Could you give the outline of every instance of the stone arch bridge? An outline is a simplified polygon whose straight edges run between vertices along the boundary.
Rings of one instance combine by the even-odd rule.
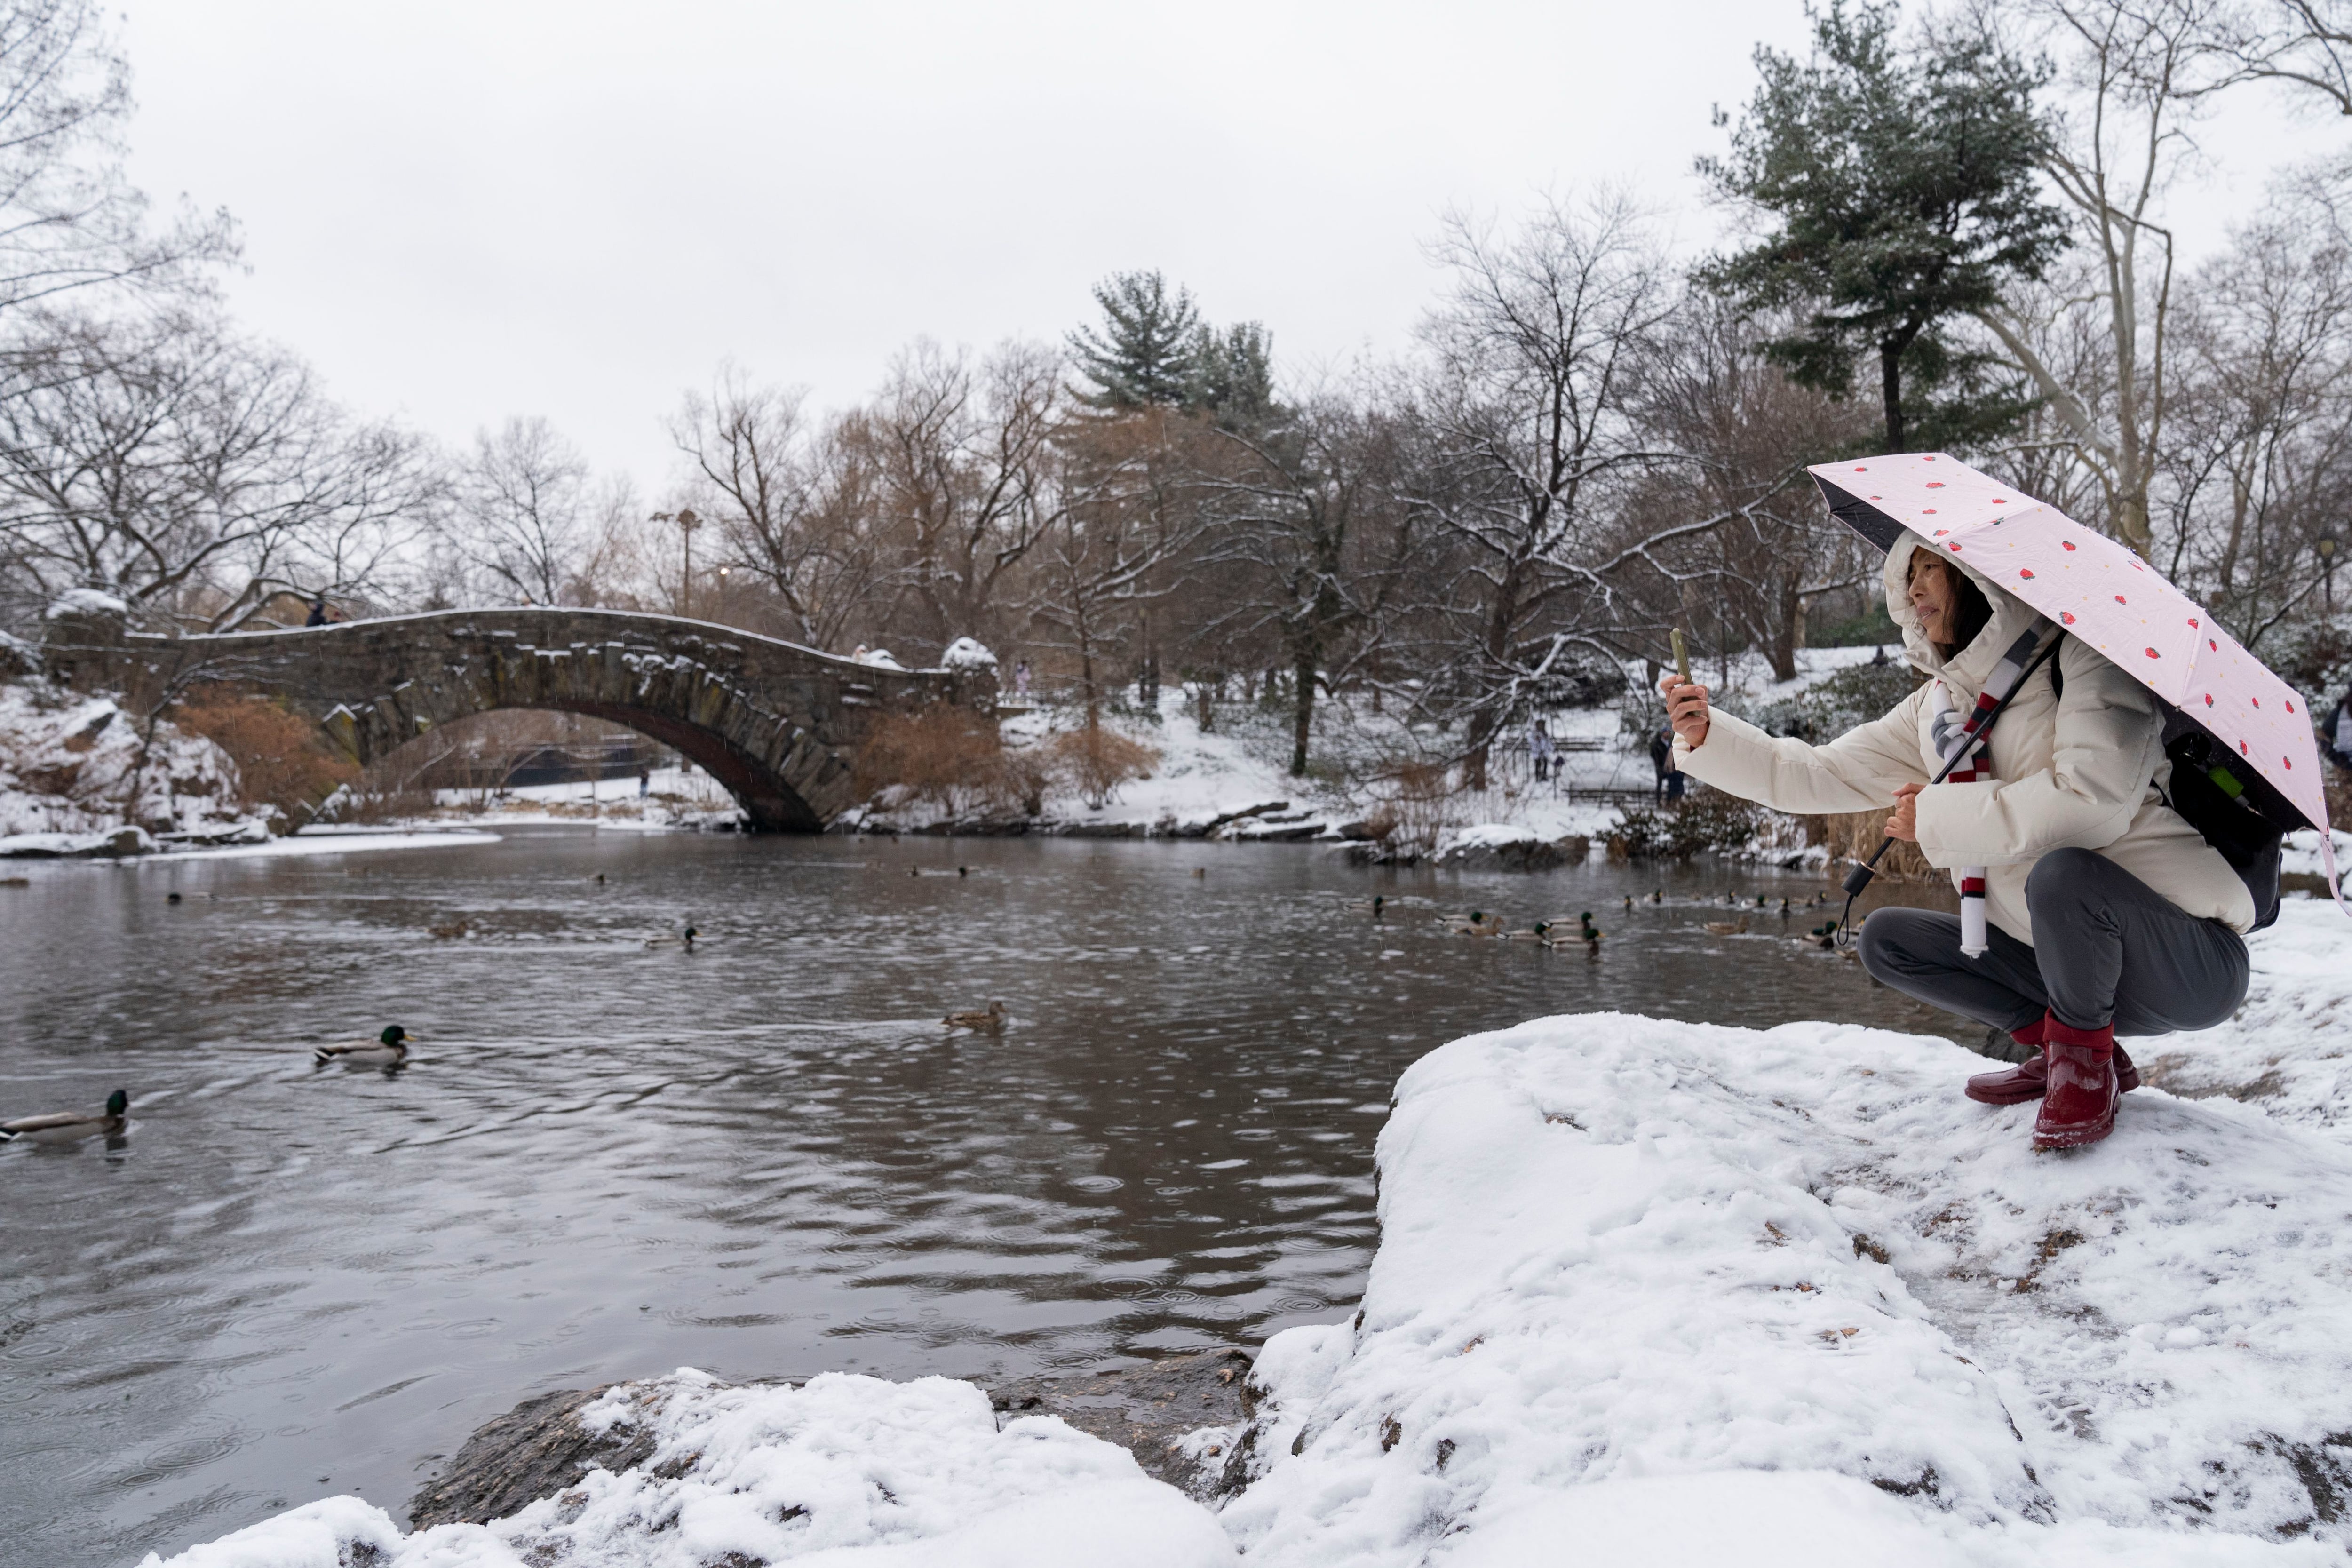
[[[818,832],[856,803],[850,754],[879,715],[950,702],[992,718],[998,691],[992,668],[908,671],[877,668],[726,626],[663,616],[590,609],[515,608],[439,612],[294,629],[170,637],[128,631],[120,614],[88,600],[50,615],[43,657],[51,676],[79,688],[139,693],[154,702],[205,681],[238,682],[276,695],[317,721],[357,762],[375,763],[430,729],[480,711],[535,708],[580,714],[630,728],[675,749],[714,775],[761,831]]]

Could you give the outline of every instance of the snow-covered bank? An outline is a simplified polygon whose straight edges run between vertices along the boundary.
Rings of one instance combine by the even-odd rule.
[[[2030,1152],[2031,1105],[1990,1111],[1958,1097],[1958,1079],[1983,1064],[1953,1045],[1816,1023],[1758,1032],[1591,1015],[1540,1021],[1448,1045],[1409,1069],[1381,1144],[1382,1239],[1358,1320],[1277,1335],[1254,1373],[1266,1398],[1247,1442],[1257,1478],[1223,1518],[1252,1563],[1327,1565],[1513,1561],[1500,1542],[1668,1516],[1702,1536],[1690,1508],[1725,1471],[1759,1501],[1748,1561],[1790,1560],[1843,1517],[1865,1482],[1905,1512],[1874,1511],[1916,1562],[2341,1560],[2352,1471],[2352,1350],[2341,1330],[2352,1309],[2352,1149],[2232,1100],[2132,1095],[2111,1141],[2071,1157]],[[2273,998],[2293,991],[2314,947],[2352,955],[2352,934],[2331,909],[2301,905],[2259,950]],[[2313,1044],[2311,1020],[2287,1007],[2215,1032],[2283,1053]]]
[[[559,1562],[592,1568],[701,1568],[719,1563],[776,1563],[882,1568],[1216,1568],[1237,1560],[1213,1517],[1172,1488],[1145,1477],[1128,1452],[1047,1416],[998,1420],[986,1395],[971,1384],[936,1377],[898,1384],[860,1375],[824,1374],[800,1387],[726,1386],[684,1369],[667,1380],[615,1390],[581,1414],[583,1424],[646,1426],[654,1440],[648,1459],[621,1475],[593,1469],[579,1486],[488,1526],[453,1523],[404,1536],[383,1510],[350,1496],[322,1500],[170,1559],[171,1568],[331,1568],[364,1560],[380,1568],[514,1568]]]

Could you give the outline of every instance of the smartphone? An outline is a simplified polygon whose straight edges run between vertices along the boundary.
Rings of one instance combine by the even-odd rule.
[[[1670,628],[1670,639],[1675,661],[1679,684],[1687,686],[1693,683],[1685,638],[1682,628],[1677,626]]]

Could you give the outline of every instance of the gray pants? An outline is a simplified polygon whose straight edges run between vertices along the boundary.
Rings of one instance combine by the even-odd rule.
[[[1958,916],[1913,909],[1884,908],[1868,916],[1858,937],[1861,960],[1873,977],[1919,1000],[2004,1030],[2020,1030],[2049,1011],[2074,1028],[2094,1029],[2112,1023],[2117,1036],[2135,1037],[2207,1029],[2232,1016],[2246,994],[2249,965],[2243,941],[2222,921],[2188,915],[2123,868],[2089,849],[2067,848],[2043,855],[2026,879],[2026,900],[2037,942],[2031,946],[1993,927],[1988,952],[1972,961],[1960,953]]]

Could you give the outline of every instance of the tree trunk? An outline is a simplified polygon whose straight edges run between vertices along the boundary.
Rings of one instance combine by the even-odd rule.
[[[1312,654],[1302,652],[1297,656],[1294,669],[1296,689],[1293,695],[1293,718],[1294,747],[1288,773],[1293,776],[1303,776],[1307,771],[1312,717],[1315,699],[1316,662]]]
[[[1770,647],[1769,652],[1775,680],[1784,682],[1794,679],[1797,674],[1795,653],[1801,642],[1803,610],[1798,577],[1791,573],[1781,579]]]
[[[1902,340],[1888,340],[1880,344],[1883,405],[1888,450],[1893,454],[1906,450],[1906,424],[1901,395],[1901,358],[1908,344],[1907,337]]]

